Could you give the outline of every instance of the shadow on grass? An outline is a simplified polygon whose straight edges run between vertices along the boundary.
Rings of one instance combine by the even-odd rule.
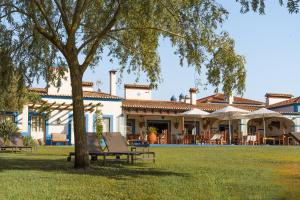
[[[97,176],[101,176],[109,178],[117,179],[121,179],[138,178],[142,176],[152,176],[156,177],[169,176],[186,177],[190,177],[190,174],[184,173],[174,172],[162,169],[158,169],[150,167],[147,167],[146,163],[137,163],[133,164],[114,162],[108,162],[104,166],[101,160],[97,161],[91,161],[90,169],[84,170],[77,170],[73,168],[74,162],[68,162],[63,159],[32,159],[27,157],[26,159],[17,157],[0,157],[0,173],[10,170],[23,170],[21,171],[31,170],[49,172],[62,172],[68,174],[79,174]]]

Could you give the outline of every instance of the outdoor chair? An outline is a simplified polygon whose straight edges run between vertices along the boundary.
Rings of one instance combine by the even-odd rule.
[[[288,145],[296,145],[298,144],[299,146],[300,142],[300,132],[292,132],[287,135],[289,135],[288,140]]]
[[[279,145],[287,145],[288,143],[288,139],[289,135],[287,134],[283,134],[279,136]]]
[[[222,142],[221,143],[222,139],[222,134],[214,134],[210,140],[210,144],[221,144]]]
[[[256,135],[247,135],[246,139],[246,143],[247,145],[251,144],[254,145],[258,145],[258,139]]]
[[[158,140],[159,142],[157,143],[162,144],[167,144],[167,132],[164,131],[159,135]]]
[[[24,142],[22,137],[16,136],[12,136],[9,138],[12,144],[12,146],[14,146],[16,150],[20,150],[20,151],[24,149],[29,150],[33,151],[32,150],[32,147],[30,146],[24,146]]]
[[[132,154],[132,162],[136,161],[137,160],[153,160],[151,161],[155,162],[155,152],[151,152],[149,149],[149,145],[145,146],[142,146],[142,151],[138,151],[137,149],[138,147],[137,146],[131,147],[131,149],[129,152],[126,142],[125,138],[118,132],[104,132],[102,135],[107,147],[108,151],[110,152],[129,153],[129,154],[134,152],[133,156]],[[138,156],[143,156],[141,157],[136,157]],[[144,156],[147,155],[147,157]]]
[[[176,133],[176,137],[175,135],[176,140],[176,144],[182,144],[183,143],[184,135],[180,133]]]
[[[88,152],[90,156],[92,161],[94,161],[98,160],[98,158],[100,155],[103,159],[103,163],[105,164],[107,160],[110,161],[124,161],[124,159],[120,159],[120,157],[125,155],[127,163],[132,162],[130,163],[134,163],[134,156],[139,155],[141,155],[137,152],[104,152],[101,147],[98,139],[95,133],[91,132],[88,133],[86,133],[87,137],[87,144]],[[75,152],[70,152],[67,158],[67,161],[71,161],[72,156],[75,156]],[[112,156],[117,158],[115,159],[107,159],[107,157],[113,157]]]

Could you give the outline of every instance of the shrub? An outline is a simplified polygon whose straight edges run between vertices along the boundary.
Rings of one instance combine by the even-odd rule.
[[[35,142],[33,138],[30,136],[24,136],[23,139],[23,144],[24,146],[28,146],[29,147],[30,146],[31,147],[35,146]]]
[[[102,137],[103,130],[102,115],[101,111],[99,110],[97,110],[96,113],[96,119],[95,123],[96,127],[96,134],[99,141],[101,141]]]
[[[0,136],[3,137],[4,141],[4,143],[7,143],[9,141],[9,137],[16,135],[18,135],[17,128],[16,124],[10,121],[2,121],[4,122],[0,122]]]

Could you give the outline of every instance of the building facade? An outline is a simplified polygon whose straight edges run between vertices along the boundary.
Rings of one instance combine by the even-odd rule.
[[[102,113],[104,132],[120,132],[129,140],[145,136],[149,127],[153,127],[157,129],[159,138],[164,138],[158,142],[171,144],[178,143],[178,139],[184,135],[185,137],[181,139],[183,143],[196,143],[195,134],[198,135],[208,132],[212,134],[221,131],[228,131],[229,125],[227,121],[212,119],[201,119],[190,116],[183,116],[182,113],[192,109],[197,108],[207,112],[212,112],[223,108],[229,105],[250,111],[265,107],[283,114],[286,118],[274,119],[275,118],[266,119],[266,126],[270,135],[277,135],[288,132],[300,132],[300,97],[296,98],[289,94],[282,94],[266,93],[266,102],[261,102],[250,99],[238,97],[227,97],[223,94],[219,93],[199,99],[196,98],[197,89],[191,87],[187,95],[181,94],[178,99],[173,96],[170,101],[162,100],[153,100],[151,86],[142,84],[124,84],[124,97],[117,96],[116,91],[116,71],[112,70],[109,72],[110,82],[110,88],[108,93],[98,91],[94,91],[92,82],[82,82],[84,103],[86,132],[95,132],[95,126],[96,110],[101,110]],[[50,83],[47,88],[31,88],[30,92],[35,93],[41,96],[41,101],[38,103],[30,103],[24,107],[22,112],[6,112],[0,115],[0,120],[10,120],[15,122],[23,136],[28,135],[46,144],[50,144],[52,133],[65,134],[69,145],[74,144],[74,136],[72,95],[71,90],[70,75],[67,70],[59,88]],[[251,120],[243,119],[241,120],[234,120],[231,126],[235,138],[258,132],[263,132],[262,119],[255,119]]]
[[[52,133],[65,134],[67,139],[67,144],[71,145],[74,144],[73,107],[71,90],[70,75],[67,70],[59,88],[50,83],[48,88],[30,88],[30,92],[35,93],[41,96],[41,100],[37,103],[30,103],[24,106],[23,111],[19,113],[15,112],[11,113],[7,112],[1,116],[2,120],[10,120],[15,122],[19,130],[23,136],[29,135],[34,139],[46,144],[50,144]],[[95,127],[96,109],[101,110],[103,122],[103,130],[109,132],[120,132],[125,135],[124,119],[122,113],[122,102],[123,98],[116,96],[116,71],[111,70],[110,73],[110,93],[106,93],[93,90],[93,82],[82,82],[85,117],[85,127],[87,132],[95,132],[96,126]]]

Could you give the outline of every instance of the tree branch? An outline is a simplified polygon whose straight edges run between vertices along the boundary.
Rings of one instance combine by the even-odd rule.
[[[30,9],[33,11],[31,12],[33,13],[29,14],[34,23],[34,25],[38,32],[48,39],[51,42],[66,56],[65,51],[61,42],[58,38],[57,35],[53,35],[49,34],[49,33],[46,29],[42,28],[37,20],[34,10],[34,5],[32,1],[30,4]]]
[[[112,18],[104,29],[101,32],[100,31],[96,37],[95,41],[89,51],[84,62],[83,62],[81,66],[81,70],[84,72],[88,66],[92,61],[99,45],[101,41],[102,38],[109,32],[116,22],[121,9],[121,4],[119,0],[118,6]]]
[[[52,33],[53,36],[56,37],[57,37],[56,33],[51,21],[50,20],[44,9],[45,8],[41,6],[40,3],[39,3],[35,0],[34,1],[35,5],[36,5],[42,14],[42,15],[46,21],[47,24],[49,28]]]
[[[65,11],[66,9],[67,8],[63,8],[63,4],[64,0],[60,1],[62,2],[62,5],[59,5],[61,4],[57,1],[59,0],[54,0],[55,3],[60,12],[64,26],[67,33],[68,35],[70,31],[70,29],[69,20],[67,15]]]
[[[73,14],[71,29],[71,34],[74,34],[79,26],[80,25],[81,15],[83,11],[85,8],[86,4],[86,0],[78,0]]]

